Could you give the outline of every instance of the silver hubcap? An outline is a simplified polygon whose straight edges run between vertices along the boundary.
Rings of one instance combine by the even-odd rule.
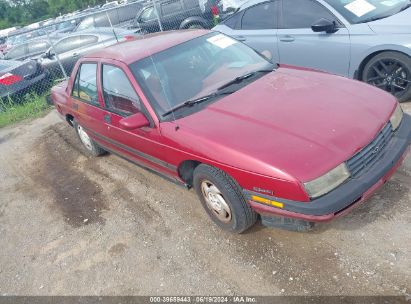
[[[92,143],[90,137],[88,135],[80,125],[77,126],[78,132],[80,139],[87,149],[91,151],[92,149]]]
[[[221,222],[227,223],[231,221],[232,216],[231,210],[220,191],[214,184],[207,180],[203,180],[201,184],[201,188],[203,196],[206,202],[207,206],[215,215]]]
[[[187,28],[190,29],[202,29],[204,28],[200,25],[199,25],[193,24],[195,25],[191,25]]]

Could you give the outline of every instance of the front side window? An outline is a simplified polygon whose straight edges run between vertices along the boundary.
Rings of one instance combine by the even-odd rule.
[[[99,105],[98,99],[97,86],[97,63],[83,63],[79,68],[77,73],[73,87],[72,96],[81,99],[81,100],[95,105]]]
[[[242,12],[238,12],[238,13],[231,16],[225,20],[224,19],[223,24],[227,26],[232,29],[236,29],[240,26],[238,25],[242,15]]]
[[[130,68],[134,76],[152,105],[160,119],[170,110],[188,100],[199,98],[218,91],[220,87],[227,84],[237,77],[263,70],[272,70],[274,66],[251,48],[229,37],[219,33],[210,33],[175,46],[131,64]],[[238,86],[229,89],[238,90]]]
[[[276,2],[265,2],[267,3],[262,3],[249,8],[245,11],[243,16],[241,25],[242,29],[248,30],[265,29],[275,29],[277,23]]]
[[[409,7],[411,2],[408,0],[324,0],[328,3],[351,23],[361,23],[385,18],[396,14]]]
[[[138,96],[132,86],[128,78],[122,69],[111,65],[103,65],[102,72],[103,94],[106,108],[121,115],[128,116],[136,113],[141,112],[141,107],[140,100]]]
[[[142,13],[140,19],[141,22],[145,22],[153,20],[156,18],[156,13],[154,7],[147,7]]]
[[[282,19],[282,24],[281,28],[289,29],[304,28],[310,28],[314,23],[323,18],[332,21],[336,20],[335,16],[330,13],[326,8],[321,5],[315,0],[283,0]]]

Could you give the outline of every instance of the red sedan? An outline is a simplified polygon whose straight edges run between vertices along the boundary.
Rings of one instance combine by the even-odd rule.
[[[320,72],[287,66],[278,66],[245,45],[220,33],[205,31],[177,31],[150,35],[132,41],[121,43],[86,56],[78,62],[70,79],[52,89],[52,100],[61,115],[76,131],[88,152],[97,156],[109,151],[163,175],[189,188],[194,187],[207,213],[223,229],[240,233],[252,226],[260,215],[264,225],[300,230],[307,230],[315,222],[327,221],[344,214],[363,201],[389,178],[405,157],[411,140],[411,117],[403,113],[393,96],[378,89],[359,82]]]

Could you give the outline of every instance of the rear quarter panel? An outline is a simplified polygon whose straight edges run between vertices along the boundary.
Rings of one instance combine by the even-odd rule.
[[[64,120],[67,114],[71,114],[71,102],[69,96],[67,87],[68,85],[68,81],[63,81],[51,89],[51,99],[60,115],[64,116]]]

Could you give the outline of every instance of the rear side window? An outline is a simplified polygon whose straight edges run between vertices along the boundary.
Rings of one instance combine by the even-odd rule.
[[[246,30],[267,29],[275,29],[277,24],[276,3],[272,2],[266,2],[254,6],[249,8],[243,14],[241,27]]]
[[[180,0],[173,0],[171,1],[166,2],[162,4],[161,5],[161,9],[162,15],[166,16],[167,15],[179,13],[183,10]]]
[[[29,53],[38,53],[46,51],[50,46],[48,42],[46,41],[38,41],[29,44]]]
[[[25,44],[21,45],[20,45],[13,48],[6,54],[5,58],[8,59],[12,59],[21,57],[26,55],[26,49],[27,45]]]
[[[127,76],[122,69],[111,65],[103,65],[102,74],[103,92],[105,104],[106,108],[118,114],[126,116],[141,112],[141,107],[140,100],[137,94],[133,88]]]
[[[94,44],[98,41],[98,37],[93,35],[82,35],[80,38],[81,44],[80,42],[81,47],[83,47],[89,45]]]
[[[97,86],[97,63],[83,63],[79,68],[77,73],[73,87],[72,96],[80,99],[81,100],[95,105],[99,105],[98,99]]]
[[[184,5],[186,9],[190,9],[199,7],[199,1],[197,0],[183,0]]]
[[[333,21],[337,21],[335,16],[324,7],[315,1],[313,0],[283,0],[282,17],[282,24],[281,28],[287,29],[302,28],[310,28],[314,23],[320,19],[324,18]]]
[[[76,49],[80,47],[82,43],[80,34],[79,36],[74,36],[63,39],[58,42],[54,47],[55,50],[57,54],[68,52],[72,50]]]

